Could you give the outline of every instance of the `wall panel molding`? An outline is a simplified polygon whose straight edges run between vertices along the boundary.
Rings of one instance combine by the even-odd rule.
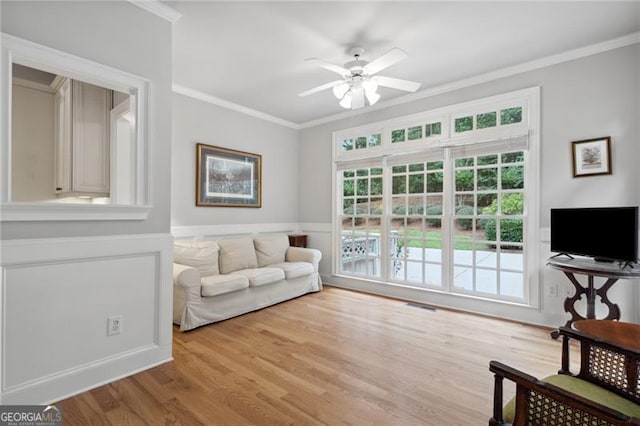
[[[146,234],[140,235],[12,240],[1,241],[2,256],[0,260],[1,280],[0,352],[1,404],[43,404],[53,402],[171,360],[172,326],[172,237],[167,234]],[[107,318],[111,315],[122,315],[122,333],[111,336],[107,336]]]

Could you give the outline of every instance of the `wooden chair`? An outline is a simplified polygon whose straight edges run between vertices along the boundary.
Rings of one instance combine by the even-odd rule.
[[[561,327],[558,332],[562,338],[562,366],[556,375],[539,380],[527,374],[496,361],[490,361],[490,371],[495,374],[493,417],[489,421],[489,426],[508,425],[577,425],[640,425],[640,352],[629,348],[621,347],[587,335],[566,327]],[[571,374],[569,366],[569,339],[574,339],[580,342],[581,363],[579,374]],[[516,395],[509,403],[503,406],[503,380],[506,378],[516,383]]]

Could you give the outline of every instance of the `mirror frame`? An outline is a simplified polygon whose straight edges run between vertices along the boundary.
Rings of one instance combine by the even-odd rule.
[[[146,220],[152,207],[151,198],[151,160],[147,133],[149,81],[141,77],[64,52],[0,32],[1,49],[0,68],[0,146],[0,222],[23,221],[98,220]],[[134,101],[132,105],[135,112],[135,152],[133,182],[134,194],[131,204],[122,205],[112,204],[84,204],[41,202],[11,202],[11,151],[12,67],[14,63],[49,72],[129,94]]]

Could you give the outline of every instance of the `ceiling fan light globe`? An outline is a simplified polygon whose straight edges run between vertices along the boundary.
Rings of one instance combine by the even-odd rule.
[[[378,102],[381,96],[379,94],[365,90],[365,95],[370,105],[373,105]]]
[[[377,92],[378,86],[377,82],[376,82],[375,78],[370,78],[363,81],[362,85],[365,90],[365,93],[369,93],[374,94]]]
[[[351,92],[347,92],[339,103],[340,106],[346,109],[351,109],[352,103],[352,96]]]
[[[343,99],[343,98],[349,89],[349,85],[347,83],[343,83],[333,88],[333,92],[334,96],[339,99]]]

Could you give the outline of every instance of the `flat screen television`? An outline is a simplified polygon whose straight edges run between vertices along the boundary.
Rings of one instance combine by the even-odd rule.
[[[638,258],[638,207],[591,207],[589,208],[557,208],[551,209],[551,251],[555,253],[591,257],[598,261],[605,261],[636,262]]]

